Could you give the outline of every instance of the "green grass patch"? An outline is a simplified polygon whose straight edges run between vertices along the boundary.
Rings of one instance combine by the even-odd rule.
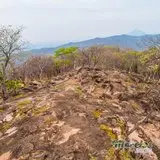
[[[47,106],[42,106],[42,107],[34,109],[33,114],[36,115],[40,115],[47,111],[48,111],[49,107]]]
[[[102,113],[101,111],[97,110],[93,112],[93,114],[96,119],[100,118],[100,117]]]
[[[0,127],[0,132],[1,130],[4,134],[10,127],[11,129],[11,123],[7,122],[5,122],[1,124]]]
[[[19,101],[18,106],[24,106],[32,103],[31,100],[25,100],[20,102]]]

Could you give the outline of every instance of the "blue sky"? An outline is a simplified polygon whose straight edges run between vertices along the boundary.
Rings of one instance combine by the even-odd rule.
[[[48,43],[49,42],[77,41],[97,37],[104,37],[117,34],[127,33],[135,29],[139,29],[147,33],[160,33],[160,0],[0,0],[0,24],[3,25],[15,25],[13,26],[22,25],[25,27],[24,36],[26,39],[32,43],[44,42]]]

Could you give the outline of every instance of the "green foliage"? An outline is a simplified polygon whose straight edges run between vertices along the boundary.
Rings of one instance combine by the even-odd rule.
[[[120,138],[124,140],[125,140],[127,134],[125,133],[127,132],[126,127],[126,122],[118,117],[114,117],[112,118],[116,119],[117,124],[120,129],[121,132],[119,136],[115,131],[114,133],[114,131],[111,127],[105,124],[101,124],[100,127],[101,130],[105,131],[107,135],[110,139],[112,142],[119,139]],[[111,147],[107,149],[107,154],[106,152],[105,160],[114,160],[118,159],[123,160],[134,160],[134,159],[131,155],[130,151],[126,149],[116,148],[112,146]]]
[[[125,69],[129,71],[136,72],[137,73],[139,71],[140,63],[141,65],[140,60],[140,56],[143,54],[141,52],[133,51],[129,51],[124,54],[122,54],[122,59]]]
[[[160,67],[159,65],[155,64],[151,66],[151,67],[153,71],[153,72],[157,73],[159,71]]]
[[[67,59],[54,59],[55,66],[58,68],[63,66],[67,66],[71,65],[71,61]]]
[[[55,57],[58,57],[72,54],[79,48],[76,47],[71,47],[67,48],[61,48],[55,51]]]
[[[155,74],[160,74],[160,60],[159,62],[160,57],[159,59],[160,55],[159,50],[158,50],[155,48],[151,48],[147,51],[143,52],[143,53],[140,58],[140,62],[142,63],[144,67],[146,72],[150,72],[150,73],[152,72],[153,74],[157,73]]]
[[[116,159],[125,160],[134,160],[134,159],[131,155],[129,151],[125,150],[116,150],[115,148],[111,147],[107,152],[105,159],[106,160],[118,160]]]
[[[62,67],[67,67],[72,65],[74,57],[76,57],[76,54],[73,54],[76,52],[77,48],[78,47],[71,47],[67,48],[61,48],[55,51],[54,59],[54,63],[56,67],[56,68],[60,69]]]
[[[25,85],[20,81],[18,80],[6,80],[6,86],[8,91],[14,94],[17,94],[17,91]]]
[[[141,56],[142,53],[137,51],[129,51],[128,54],[132,56],[137,57]]]
[[[141,63],[144,64],[145,64],[150,61],[151,58],[152,60],[152,56],[153,57],[157,54],[154,52],[151,51],[153,50],[149,50],[147,53],[145,52],[141,55],[140,60]]]
[[[111,147],[112,148],[109,148],[105,157],[105,160],[116,160],[115,150],[116,152],[115,148]]]
[[[112,128],[111,128],[108,126],[104,124],[101,124],[100,127],[100,129],[105,131],[110,139],[112,140],[116,140],[117,139],[117,135],[113,132]]]
[[[102,113],[101,111],[97,110],[93,112],[93,114],[96,119],[100,118],[100,117]]]

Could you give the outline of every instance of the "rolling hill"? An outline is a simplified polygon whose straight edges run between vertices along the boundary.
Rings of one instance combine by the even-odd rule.
[[[128,48],[136,50],[142,50],[146,49],[146,47],[143,42],[145,42],[143,41],[149,37],[153,37],[158,35],[149,35],[135,36],[123,34],[124,35],[119,35],[103,38],[96,38],[88,40],[77,42],[73,42],[69,43],[53,48],[48,48],[34,49],[30,51],[32,53],[36,55],[43,54],[51,54],[56,50],[59,48],[64,47],[66,47],[75,46],[80,48],[87,47],[94,45],[103,45],[114,46],[118,46],[122,48]]]

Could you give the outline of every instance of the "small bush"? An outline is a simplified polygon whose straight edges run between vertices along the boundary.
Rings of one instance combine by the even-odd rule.
[[[9,92],[10,93],[14,95],[17,95],[20,88],[24,87],[24,84],[19,80],[7,80],[6,83],[7,89]]]

